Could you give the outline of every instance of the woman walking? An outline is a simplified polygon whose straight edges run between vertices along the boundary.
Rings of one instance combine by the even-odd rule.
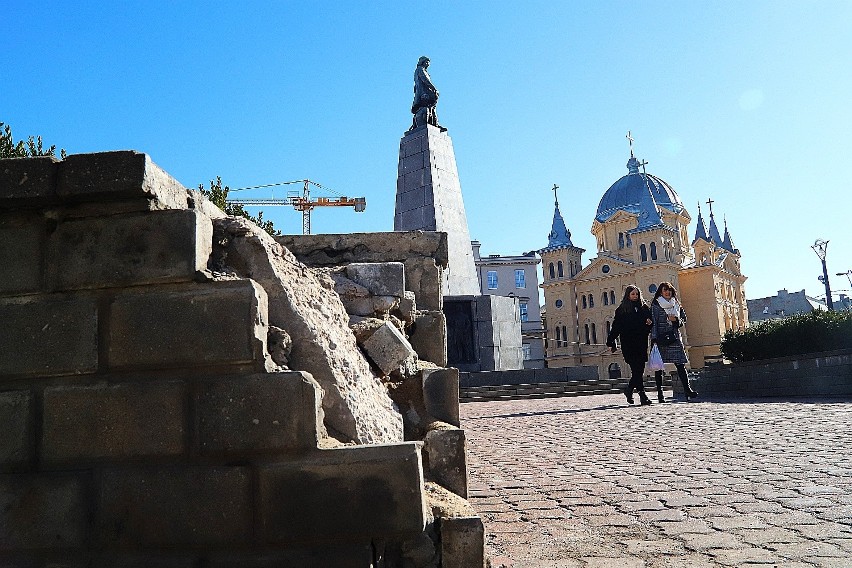
[[[643,300],[639,288],[633,285],[628,285],[621,303],[616,310],[611,330],[607,338],[606,345],[610,347],[612,352],[616,351],[615,339],[621,337],[621,344],[622,356],[631,369],[631,378],[625,393],[628,403],[634,404],[633,395],[634,389],[638,391],[642,406],[652,404],[644,390],[643,379],[644,369],[648,356],[648,338],[652,325],[652,316],[650,308]]]
[[[688,360],[683,346],[680,328],[686,323],[686,315],[677,299],[677,292],[674,286],[669,282],[661,282],[658,287],[651,305],[653,325],[651,332],[651,344],[658,346],[663,362],[674,364],[684,389],[687,399],[695,398],[698,393],[691,389],[685,367]],[[655,380],[657,388],[659,401],[664,402],[662,387],[662,371],[655,371]]]

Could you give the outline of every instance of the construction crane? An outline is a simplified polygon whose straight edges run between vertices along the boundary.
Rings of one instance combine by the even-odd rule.
[[[311,211],[317,207],[353,207],[356,212],[363,212],[367,206],[365,197],[350,198],[343,196],[332,198],[320,197],[312,200],[310,194],[310,186],[328,190],[319,184],[310,180],[305,179],[240,189],[252,189],[298,183],[303,183],[302,193],[294,192],[285,199],[228,199],[228,203],[253,206],[276,206],[289,205],[302,212],[303,226],[303,235],[311,235]]]

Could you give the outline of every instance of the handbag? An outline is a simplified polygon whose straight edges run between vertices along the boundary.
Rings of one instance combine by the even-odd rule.
[[[658,346],[656,344],[652,347],[649,358],[648,366],[651,371],[660,371],[664,370],[664,363],[661,356]]]
[[[679,338],[677,333],[673,330],[671,331],[663,332],[657,336],[656,340],[658,344],[665,347],[679,342]]]

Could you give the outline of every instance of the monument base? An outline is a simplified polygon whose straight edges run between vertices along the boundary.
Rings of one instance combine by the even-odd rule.
[[[476,296],[465,295],[463,296],[445,296],[443,307],[447,325],[447,358],[449,366],[458,368],[461,372],[469,372],[523,369],[521,330],[518,306],[515,298],[487,295]]]

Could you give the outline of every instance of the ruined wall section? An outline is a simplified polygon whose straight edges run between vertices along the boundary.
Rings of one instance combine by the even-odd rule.
[[[373,566],[383,558],[405,559],[410,542],[421,542],[432,520],[424,488],[422,442],[326,448],[322,388],[309,372],[282,370],[268,354],[269,293],[257,280],[237,275],[219,276],[207,270],[213,239],[213,218],[222,214],[194,196],[139,152],[112,152],[69,157],[61,162],[48,158],[0,160],[0,322],[0,564],[12,566],[131,566],[136,565],[205,566]],[[438,566],[432,560],[414,566]]]

